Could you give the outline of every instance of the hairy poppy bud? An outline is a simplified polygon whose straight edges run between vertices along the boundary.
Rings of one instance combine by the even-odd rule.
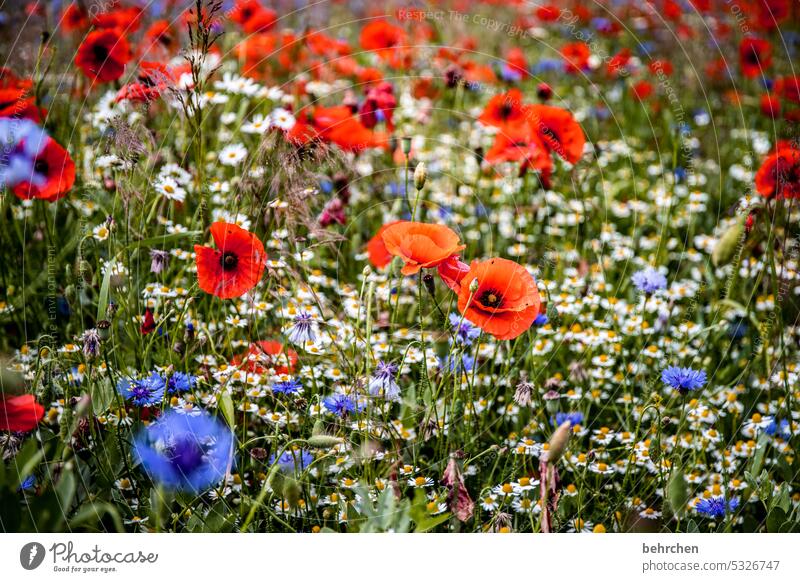
[[[422,190],[426,182],[427,176],[427,171],[426,166],[424,162],[420,162],[416,167],[414,173],[414,185],[417,190]]]
[[[548,450],[544,453],[545,459],[548,463],[556,463],[564,453],[571,433],[571,423],[568,419],[559,426],[550,438]]]
[[[736,222],[724,232],[717,242],[712,252],[712,259],[715,266],[719,266],[727,264],[734,256],[745,232],[744,222],[744,218],[737,218]]]

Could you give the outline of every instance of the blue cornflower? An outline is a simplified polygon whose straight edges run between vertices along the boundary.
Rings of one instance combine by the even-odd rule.
[[[357,406],[354,399],[344,394],[334,394],[324,399],[323,404],[328,411],[339,416],[345,416],[346,414],[355,412]]]
[[[715,497],[708,499],[701,499],[695,506],[696,511],[702,515],[714,519],[720,519],[724,517],[728,511],[734,512],[739,506],[739,499],[732,499],[726,504],[725,497]]]
[[[395,379],[398,371],[398,364],[379,361],[376,366],[369,384],[369,393],[374,396],[383,395],[387,400],[394,401],[400,401],[400,388]]]
[[[140,379],[123,379],[118,383],[117,388],[120,394],[127,400],[138,406],[145,406],[154,405],[160,403],[164,395],[166,385],[164,379],[154,371],[148,378]]]
[[[774,436],[776,435],[783,438],[790,438],[792,434],[789,421],[786,418],[779,421],[773,418],[768,425],[764,428],[764,432],[770,436]]]
[[[38,155],[47,143],[48,137],[45,131],[32,121],[27,119],[0,118],[0,142],[3,146],[5,155],[0,160],[0,189],[11,188],[23,182],[38,186],[43,186],[47,178],[37,171],[35,162]]]
[[[635,287],[640,291],[647,294],[652,294],[667,287],[667,280],[665,276],[655,269],[650,268],[636,272],[632,277],[632,281]]]
[[[314,342],[316,338],[316,334],[314,330],[314,320],[311,314],[305,313],[301,313],[294,318],[293,325],[287,329],[286,334],[291,343],[302,345],[308,342]]]
[[[542,313],[538,314],[533,323],[533,325],[538,326],[540,327],[546,325],[549,321],[549,317],[545,314]]]
[[[579,425],[583,423],[584,419],[583,413],[579,412],[572,412],[568,413],[560,412],[555,415],[553,421],[553,425],[557,427],[564,423],[564,422],[569,421],[571,426]]]
[[[314,457],[309,451],[303,450],[296,450],[292,451],[285,451],[277,460],[275,454],[271,455],[269,462],[270,465],[277,463],[281,470],[287,472],[299,472],[306,468],[313,461]]]
[[[468,346],[472,345],[473,340],[479,337],[482,330],[465,319],[459,314],[451,313],[449,316],[449,320],[454,332],[454,340],[456,344],[462,344]]]
[[[272,385],[272,392],[276,394],[297,394],[302,392],[303,387],[300,381],[295,379],[291,379],[286,381],[279,381]]]
[[[21,492],[28,491],[36,487],[36,479],[34,475],[30,475],[23,479],[16,491]]]
[[[463,373],[467,373],[471,372],[475,364],[475,358],[466,354],[462,354],[460,358],[453,358],[450,356],[441,359],[441,366],[453,372],[457,372],[460,369]]]
[[[684,395],[691,391],[701,388],[706,384],[707,378],[706,372],[701,370],[699,371],[688,368],[684,368],[676,366],[671,366],[662,371],[662,381],[667,385]]]
[[[133,450],[134,455],[150,478],[166,488],[199,493],[218,483],[224,478],[233,462],[234,436],[228,427],[208,414],[191,415],[169,412],[141,432],[134,441]]]
[[[170,394],[180,393],[192,390],[196,385],[196,377],[176,370],[169,378],[167,384],[167,392]]]

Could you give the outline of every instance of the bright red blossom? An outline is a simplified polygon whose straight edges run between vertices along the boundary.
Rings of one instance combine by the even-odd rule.
[[[44,409],[35,399],[33,395],[25,394],[27,395],[11,396],[0,395],[0,431],[23,432],[27,432],[33,430],[44,415]]]
[[[123,75],[126,65],[132,58],[129,44],[125,37],[117,29],[95,30],[86,37],[79,47],[75,60],[76,64],[88,78],[101,82],[110,82],[118,79]]]
[[[458,296],[458,308],[465,318],[496,338],[502,340],[514,339],[529,329],[539,313],[541,301],[536,283],[531,274],[522,266],[510,260],[499,258],[494,258],[483,262],[473,261],[468,272],[461,281]],[[477,290],[471,291],[473,281],[477,281]]]
[[[223,222],[216,222],[211,225],[211,233],[217,248],[216,250],[205,246],[195,245],[196,261],[199,287],[208,293],[224,299],[239,297],[252,289],[262,277],[266,262],[266,255],[262,242],[253,234],[236,225]]]

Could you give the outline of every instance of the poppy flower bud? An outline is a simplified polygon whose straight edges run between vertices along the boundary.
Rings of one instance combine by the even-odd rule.
[[[559,426],[550,438],[548,450],[543,454],[545,461],[552,464],[557,462],[563,454],[566,448],[571,432],[571,423],[568,419]]]
[[[745,232],[744,220],[740,217],[733,225],[726,230],[716,243],[712,252],[712,260],[715,266],[719,266],[727,264],[734,256]]]
[[[341,438],[323,434],[319,434],[313,436],[308,439],[308,445],[315,448],[326,449],[332,448],[337,445],[343,442]]]
[[[477,292],[479,286],[479,282],[476,277],[475,279],[474,279],[470,282],[469,289],[470,293],[473,294]]]
[[[111,322],[107,320],[101,320],[97,322],[96,327],[99,337],[101,341],[105,341],[109,338],[111,334],[110,330]]]
[[[415,187],[418,191],[423,189],[427,178],[427,171],[426,166],[424,162],[420,162],[416,167],[414,173],[414,181]]]
[[[410,136],[406,136],[402,137],[402,150],[405,155],[407,156],[411,153],[412,140]]]
[[[552,89],[547,83],[541,82],[537,87],[537,96],[542,102],[546,102],[551,98],[552,94]]]

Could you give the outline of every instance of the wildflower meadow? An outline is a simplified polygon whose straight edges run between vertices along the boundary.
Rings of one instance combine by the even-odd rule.
[[[291,2],[283,0],[21,0],[0,6],[0,191],[0,532],[662,532],[800,532],[800,225],[800,4],[795,0],[431,0]]]

